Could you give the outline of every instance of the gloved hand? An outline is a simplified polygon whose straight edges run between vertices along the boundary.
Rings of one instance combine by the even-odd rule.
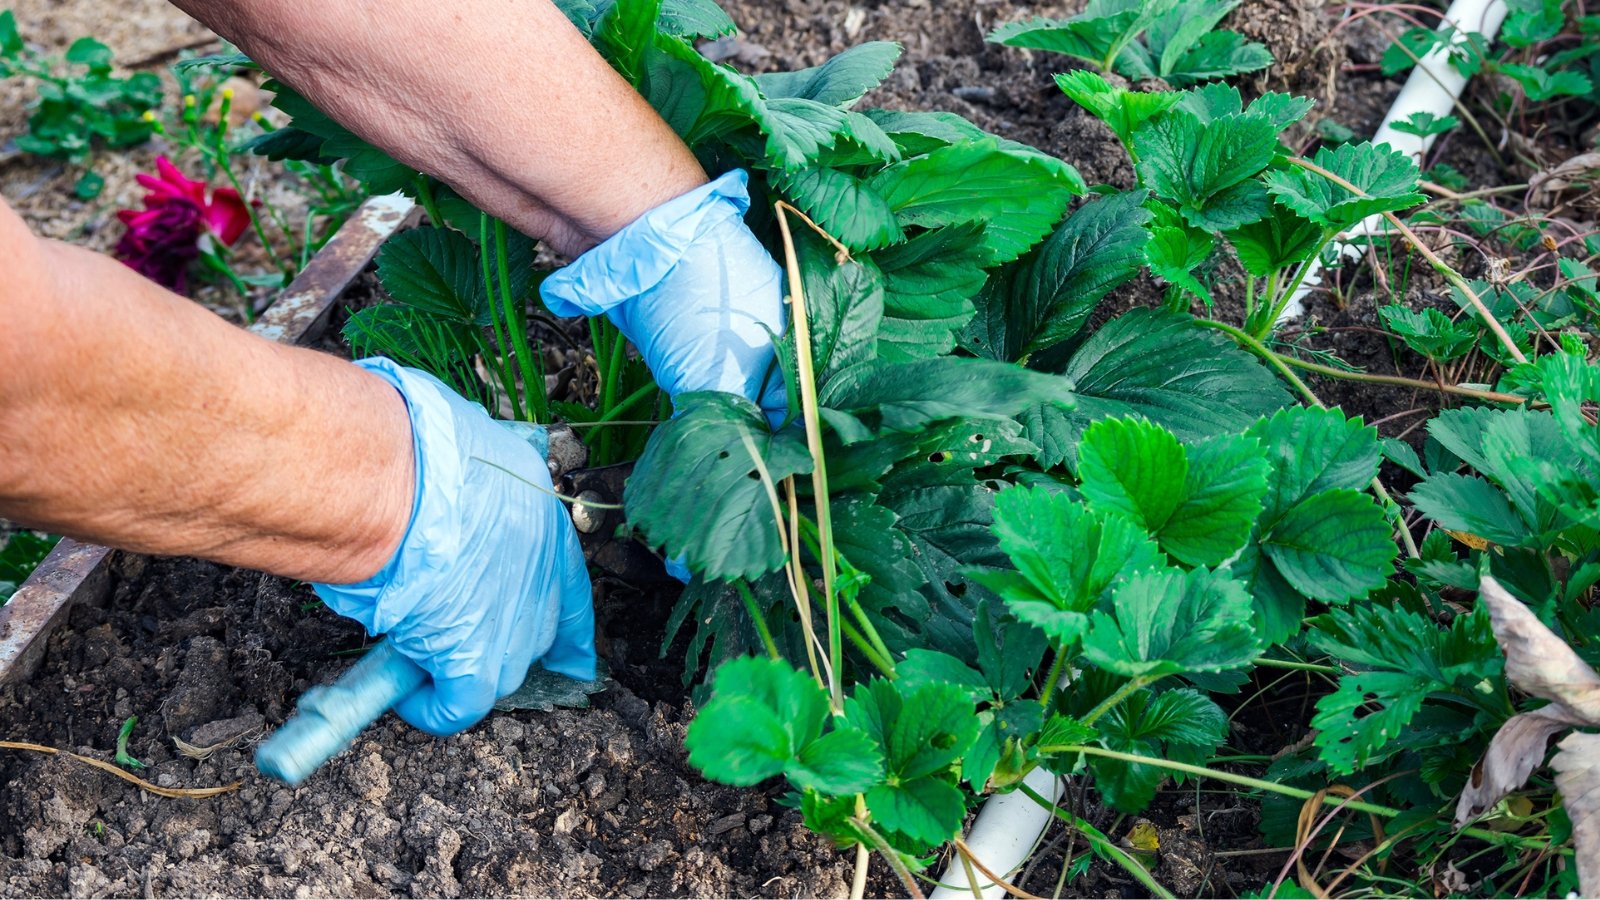
[[[395,706],[395,712],[415,727],[438,736],[460,731],[486,716],[496,699],[517,690],[535,659],[552,671],[587,681],[595,676],[593,607],[586,564],[568,511],[554,494],[545,459],[527,440],[529,426],[499,422],[431,376],[377,357],[356,363],[391,383],[407,401],[415,448],[416,489],[412,519],[398,551],[385,568],[364,583],[313,586],[330,608],[363,624],[372,635],[387,633],[391,644],[430,674],[432,680]]]
[[[659,385],[673,397],[690,391],[715,390],[740,394],[757,402],[775,422],[781,419],[787,403],[782,377],[775,370],[772,336],[785,330],[781,269],[742,221],[749,204],[746,172],[736,170],[649,212],[544,281],[540,293],[551,312],[559,316],[606,314],[639,350]]]

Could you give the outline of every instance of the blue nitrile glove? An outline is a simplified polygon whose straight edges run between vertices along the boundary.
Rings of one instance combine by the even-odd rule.
[[[535,659],[551,670],[577,679],[593,679],[595,665],[593,608],[587,567],[569,513],[554,493],[544,456],[528,442],[529,426],[496,422],[478,405],[468,401],[428,374],[376,357],[356,363],[390,382],[406,400],[415,443],[416,497],[411,521],[397,553],[378,575],[360,584],[313,586],[330,608],[363,624],[372,635],[387,633],[394,647],[425,670],[433,679],[394,706],[400,717],[423,731],[440,735],[458,732],[483,718],[498,698],[517,690]]]
[[[758,402],[774,421],[780,421],[787,405],[783,380],[774,370],[773,335],[783,333],[785,321],[780,268],[742,220],[749,207],[746,172],[736,170],[650,211],[543,282],[540,293],[551,312],[559,316],[606,314],[638,349],[659,385],[672,397],[691,391],[713,390],[737,393]]]

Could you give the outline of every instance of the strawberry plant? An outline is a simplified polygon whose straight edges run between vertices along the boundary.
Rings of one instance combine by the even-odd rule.
[[[1051,51],[1080,59],[1108,73],[1114,71],[1133,80],[1160,79],[1179,87],[1264,69],[1274,61],[1266,47],[1230,30],[1216,27],[1241,0],[1162,0],[1148,3],[1135,0],[1092,0],[1083,13],[1061,20],[1039,17],[998,27],[988,36],[990,41],[1011,46]]]
[[[107,46],[88,36],[75,41],[60,59],[42,58],[28,49],[19,32],[12,10],[0,11],[0,78],[20,76],[37,82],[38,100],[28,120],[28,132],[15,138],[16,147],[23,152],[67,160],[86,169],[76,185],[76,193],[85,200],[98,196],[105,183],[89,163],[96,147],[122,148],[145,142],[157,129],[149,112],[161,103],[162,89],[158,77],[150,73],[138,73],[125,77],[113,76],[113,54]]]
[[[1373,144],[1328,146],[1299,159],[1279,139],[1312,101],[1207,82],[1186,90],[1130,91],[1089,70],[1059,76],[1061,90],[1112,129],[1132,159],[1136,183],[1087,186],[1070,165],[947,113],[879,110],[863,103],[898,59],[897,45],[868,42],[805,70],[748,75],[702,57],[692,42],[730,32],[733,24],[708,0],[565,0],[567,16],[683,137],[713,174],[737,167],[752,173],[751,226],[786,267],[792,326],[779,343],[790,408],[777,427],[747,399],[717,392],[679,396],[674,416],[611,447],[609,460],[641,453],[623,499],[634,534],[694,575],[674,610],[664,647],[687,633],[686,685],[709,672],[687,740],[691,762],[709,777],[745,786],[782,776],[809,826],[842,845],[879,853],[915,894],[918,873],[983,795],[1018,790],[1030,770],[1088,777],[1110,808],[1137,814],[1169,779],[1213,778],[1265,795],[1271,837],[1285,808],[1344,802],[1321,788],[1335,777],[1373,793],[1350,807],[1443,834],[1443,808],[1492,731],[1513,712],[1485,617],[1450,606],[1481,567],[1535,602],[1565,596],[1568,631],[1590,624],[1578,597],[1597,581],[1588,436],[1582,407],[1600,394],[1577,356],[1541,358],[1506,310],[1532,298],[1454,273],[1394,215],[1421,203],[1418,167],[1406,156]],[[363,348],[401,356],[513,415],[600,421],[657,404],[646,375],[612,334],[594,332],[600,408],[543,407],[527,333],[534,248],[427,177],[404,168],[281,88],[277,101],[295,120],[257,145],[266,154],[333,160],[373,189],[413,192],[432,220],[383,251],[379,276],[397,302],[357,313],[346,333]],[[1440,416],[1423,455],[1320,403],[1295,370],[1360,380],[1371,376],[1313,362],[1276,334],[1283,309],[1337,234],[1382,215],[1455,289],[1469,321],[1394,307],[1383,318],[1425,355],[1446,364],[1474,342],[1510,366],[1500,385],[1441,385],[1470,406]],[[1237,37],[1207,38],[1230,4],[1092,5],[1084,15],[1034,32],[1104,66],[1139,66],[1177,86],[1222,68],[1174,48],[1198,48],[1241,68],[1253,58]],[[1220,767],[1215,757],[1229,738],[1227,696],[1260,670],[1288,669],[1326,680],[1312,738],[1255,778]],[[1111,291],[1146,274],[1169,286],[1163,308],[1133,310],[1088,327]],[[1422,479],[1408,500],[1440,527],[1421,540],[1378,474],[1385,459]],[[1105,859],[1161,893],[1145,864],[1070,811],[1054,807]],[[1230,290],[1244,302],[1238,322],[1193,315]],[[1541,838],[1474,828],[1471,837],[1506,847],[1549,847]],[[1458,560],[1448,535],[1471,536],[1483,548]],[[1560,300],[1575,307],[1593,301],[1577,278]],[[1374,770],[1409,767],[1378,785]],[[1220,277],[1231,255],[1243,278]]]
[[[45,558],[57,543],[58,537],[29,531],[17,531],[3,537],[5,542],[0,543],[0,603],[6,602]]]

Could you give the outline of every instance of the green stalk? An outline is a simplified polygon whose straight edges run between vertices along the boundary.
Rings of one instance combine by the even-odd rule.
[[[742,578],[733,582],[747,608],[748,613],[758,632],[770,658],[774,660],[782,660],[782,657],[773,638],[764,616],[761,612],[747,584]]]
[[[860,837],[864,838],[885,860],[900,880],[910,896],[918,900],[926,900],[910,872],[895,850],[887,842],[860,814],[851,817],[850,821]]]
[[[654,382],[641,387],[610,409],[601,414],[599,418],[587,425],[596,425],[612,422],[641,401],[647,398],[658,389]]]
[[[1095,707],[1080,721],[1085,726],[1091,725],[1101,717],[1134,693],[1159,679],[1148,676],[1138,676],[1131,679],[1115,692]]]
[[[1260,657],[1253,661],[1252,666],[1337,675],[1342,675],[1346,673],[1337,667],[1296,661],[1280,660],[1264,657]]]
[[[595,348],[598,372],[601,379],[599,387],[598,409],[603,415],[614,407],[616,402],[615,396],[626,351],[626,342],[618,329],[608,320],[599,320],[598,333],[606,338],[604,346],[597,342]],[[614,462],[612,433],[603,431],[599,442],[598,453],[602,466]],[[599,368],[602,357],[605,361],[604,368]]]
[[[524,413],[505,349],[508,343],[497,316],[489,315],[495,337],[497,362],[503,387],[510,400],[514,419],[524,421]],[[486,298],[494,297],[494,287],[490,254],[489,215],[480,212],[480,240],[479,244],[482,279]]]
[[[1050,668],[1040,696],[1040,702],[1042,707],[1048,711],[1068,655],[1062,650],[1058,650]]]
[[[1244,321],[1247,323],[1251,322],[1255,314],[1256,296],[1255,298],[1256,277],[1252,275],[1247,274],[1246,278],[1245,311]]]
[[[1040,746],[1037,752],[1052,754],[1081,754],[1106,758],[1134,764],[1148,765],[1200,778],[1209,778],[1248,788],[1301,800],[1311,800],[1317,797],[1317,792],[1238,774],[1170,760],[1127,753],[1090,745],[1066,744]],[[1573,852],[1570,848],[1551,848],[1548,841],[1474,827],[1458,829],[1462,834],[1490,842],[1569,855]],[[1390,818],[1401,816],[1404,811],[1391,807],[1324,794],[1321,801],[1324,805]]]
[[[848,619],[841,621],[841,630],[876,669],[891,681],[896,677],[896,672],[892,662],[889,658],[881,656],[866,638]]]
[[[1111,859],[1142,884],[1153,896],[1169,900],[1174,900],[1175,895],[1158,882],[1143,865],[1093,826],[1051,802],[1025,783],[1018,783],[1021,791],[1086,837],[1101,856]]]
[[[532,422],[542,424],[550,422],[548,399],[545,395],[543,370],[533,355],[528,342],[525,311],[519,310],[511,291],[507,243],[507,226],[497,218],[494,223],[495,248],[500,294],[506,317],[506,325],[522,376],[528,410]]]
[[[1289,302],[1299,289],[1328,244],[1339,233],[1334,230],[1325,230],[1311,255],[1298,268],[1295,275],[1281,294],[1274,296],[1269,292],[1268,299],[1271,304],[1271,311],[1266,320],[1258,325],[1255,335],[1258,339],[1265,339],[1275,328]],[[1276,279],[1277,273],[1272,278]]]
[[[419,173],[415,180],[415,189],[418,199],[422,204],[429,218],[431,224],[436,227],[446,227],[445,221],[438,206],[431,186],[427,177]]]

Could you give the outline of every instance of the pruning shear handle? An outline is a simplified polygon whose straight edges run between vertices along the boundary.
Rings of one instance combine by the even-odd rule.
[[[427,673],[385,640],[377,644],[332,685],[312,687],[301,696],[295,715],[258,747],[255,758],[258,771],[292,785],[299,784],[326,761],[349,746],[361,732],[396,703],[423,685],[428,679]]]

